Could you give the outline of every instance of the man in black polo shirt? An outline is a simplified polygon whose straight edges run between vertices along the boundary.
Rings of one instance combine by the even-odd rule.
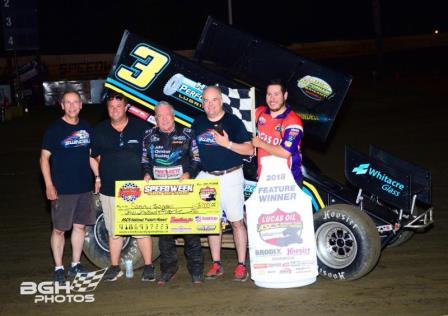
[[[246,130],[243,123],[235,116],[224,111],[221,90],[215,86],[211,86],[204,89],[202,99],[205,115],[200,115],[193,124],[192,128],[195,133],[198,146],[202,169],[197,178],[206,178],[219,177],[221,200],[221,209],[225,211],[226,215],[232,226],[238,261],[234,274],[234,281],[247,281],[248,273],[245,265],[247,242],[247,232],[244,222],[244,179],[242,167],[243,163],[243,155],[253,155],[253,148],[250,135]],[[206,275],[207,279],[213,279],[223,274],[220,255],[221,245],[221,235],[209,235],[210,250],[213,261],[212,266]]]
[[[151,126],[144,121],[126,116],[126,109],[127,99],[121,94],[112,91],[107,98],[107,108],[110,119],[102,122],[94,129],[91,155],[99,162],[99,177],[96,184],[100,184],[100,198],[104,215],[105,224],[109,234],[109,247],[111,259],[111,266],[107,271],[103,279],[107,281],[114,281],[123,275],[119,265],[121,251],[123,244],[123,237],[114,235],[115,211],[115,180],[143,180],[143,173],[141,161],[142,142],[145,130]],[[138,246],[143,256],[145,265],[143,270],[142,281],[155,281],[154,268],[152,264],[152,241],[150,236],[134,236],[137,240]]]

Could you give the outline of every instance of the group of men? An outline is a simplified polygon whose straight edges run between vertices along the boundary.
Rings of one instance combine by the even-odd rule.
[[[251,136],[237,117],[224,111],[222,94],[218,86],[209,86],[203,90],[202,101],[204,113],[196,118],[191,128],[175,124],[175,111],[168,102],[160,101],[155,108],[156,128],[143,121],[126,115],[127,98],[122,94],[112,91],[107,96],[108,119],[102,122],[93,130],[87,122],[78,117],[83,105],[77,92],[69,91],[64,94],[61,103],[64,115],[50,126],[44,135],[40,163],[46,189],[47,198],[51,201],[51,212],[53,227],[51,238],[51,247],[55,263],[54,278],[56,282],[64,282],[66,276],[62,260],[66,230],[71,230],[72,260],[67,276],[72,278],[79,272],[86,272],[80,261],[86,225],[94,224],[95,218],[92,193],[99,193],[109,238],[111,265],[102,279],[113,282],[123,274],[119,266],[123,237],[114,235],[115,180],[189,179],[218,178],[221,196],[225,196],[220,205],[232,227],[237,256],[237,263],[234,270],[234,281],[246,281],[249,275],[246,265],[247,232],[244,220],[244,192],[243,158],[254,154],[256,147],[260,174],[262,166],[261,157],[271,155],[286,158],[296,181],[300,184],[302,176],[300,146],[303,130],[301,118],[286,104],[288,94],[284,86],[279,80],[274,80],[267,85],[266,96],[267,105],[256,108],[257,136]],[[193,283],[202,283],[204,279],[204,262],[199,235],[184,235],[187,266]],[[161,256],[159,284],[163,285],[174,277],[178,269],[174,236],[163,235],[158,238]],[[152,236],[135,236],[144,261],[141,281],[155,281],[155,269],[152,263]],[[221,257],[221,234],[208,235],[212,264],[205,276],[208,279],[215,279],[224,273]]]

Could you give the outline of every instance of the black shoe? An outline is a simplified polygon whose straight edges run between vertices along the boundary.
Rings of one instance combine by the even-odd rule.
[[[63,269],[58,269],[54,271],[54,282],[57,283],[61,284],[65,284],[65,270]]]
[[[192,282],[195,284],[202,284],[204,282],[204,278],[203,274],[193,274],[192,277]]]
[[[77,274],[78,273],[88,273],[88,271],[79,263],[73,267],[70,267],[70,268],[68,272],[68,277],[70,278],[74,278]]]
[[[163,285],[170,281],[172,279],[174,279],[177,271],[177,268],[176,270],[168,272],[163,272],[158,282],[158,285]]]
[[[112,282],[117,280],[117,279],[123,275],[123,273],[120,268],[120,266],[116,265],[118,266],[110,266],[107,270],[103,277],[103,280],[106,281]]]
[[[146,281],[152,282],[155,281],[155,268],[153,264],[148,264],[150,265],[144,265],[144,266],[141,279],[141,281],[147,282]]]

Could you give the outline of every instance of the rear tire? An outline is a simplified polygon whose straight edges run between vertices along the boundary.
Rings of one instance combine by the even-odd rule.
[[[94,226],[86,226],[86,232],[83,249],[85,256],[96,266],[102,268],[110,266],[110,255],[108,241],[108,233],[105,226],[103,214],[100,201],[98,195],[95,195],[96,215],[96,221]],[[125,265],[124,261],[128,259],[132,259],[134,269],[138,269],[144,265],[143,257],[138,248],[137,241],[135,238],[128,236],[123,236],[123,244],[120,261],[120,265],[122,269],[125,269]],[[159,257],[158,237],[152,237],[152,259],[155,260]]]
[[[325,278],[337,280],[354,280],[362,277],[372,270],[378,261],[381,249],[380,238],[376,227],[371,218],[359,209],[353,206],[344,204],[335,204],[326,207],[314,214],[314,221],[319,274]]]

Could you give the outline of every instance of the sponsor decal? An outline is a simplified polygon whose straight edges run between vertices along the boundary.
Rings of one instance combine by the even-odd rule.
[[[203,145],[212,145],[216,146],[218,145],[216,142],[214,137],[212,133],[213,130],[212,129],[208,129],[208,130],[201,134],[197,136],[197,143]]]
[[[182,73],[177,73],[170,78],[165,85],[163,91],[164,94],[172,97],[195,108],[202,109],[202,96],[203,90],[206,86],[199,82],[194,81],[186,77]]]
[[[252,181],[250,181],[246,180],[244,186],[244,191],[245,200],[247,200],[252,194],[255,189],[256,185],[256,182]]]
[[[309,255],[311,250],[312,249],[308,248],[303,247],[301,248],[288,248],[287,251],[287,255],[298,256],[305,255]]]
[[[290,245],[296,243],[300,244],[302,241],[301,235],[303,227],[303,223],[299,214],[296,212],[287,213],[277,208],[275,212],[268,214],[261,214],[258,219],[257,230],[259,233],[261,239],[265,242],[269,244],[281,247]]]
[[[368,171],[369,165],[371,164],[367,163],[365,164],[361,164],[357,167],[353,168],[352,172],[358,175],[366,174]]]
[[[126,183],[119,189],[119,193],[118,194],[124,201],[131,202],[135,201],[137,198],[141,196],[141,191],[139,187],[135,184],[131,183]]]
[[[207,223],[209,222],[214,223],[218,221],[219,219],[219,217],[217,216],[195,216],[194,219],[195,222],[198,223]]]
[[[61,141],[61,145],[65,148],[71,148],[87,146],[90,144],[90,137],[88,132],[84,130],[80,130],[74,132],[68,137],[64,139]]]
[[[170,232],[174,232],[172,233],[179,232],[190,232],[192,231],[192,227],[182,226],[178,226],[180,227],[172,227],[170,228]]]
[[[144,193],[147,194],[161,194],[159,193],[168,194],[187,194],[193,192],[194,185],[192,184],[184,184],[180,185],[148,185],[144,186]]]
[[[386,192],[397,197],[400,196],[401,192],[404,190],[405,186],[404,184],[400,182],[395,180],[387,174],[375,169],[371,167],[369,163],[364,163],[352,169],[352,173],[354,173],[357,175],[367,175],[378,180],[382,182],[381,189]]]
[[[298,80],[297,85],[302,92],[308,97],[312,99],[317,101],[321,101],[330,97],[333,93],[331,86],[325,81],[320,78],[307,75]]]
[[[276,256],[281,255],[281,249],[279,248],[274,249],[270,248],[272,249],[257,249],[255,250],[255,254],[256,256],[260,256],[262,257],[267,256],[271,257],[272,256]]]
[[[280,144],[281,140],[281,138],[269,135],[263,132],[259,132],[259,135],[260,139],[270,144],[276,145]]]
[[[205,225],[201,226],[197,226],[197,229],[200,231],[213,231],[215,230],[217,226],[215,225]]]
[[[384,232],[391,231],[393,230],[393,225],[389,224],[385,225],[377,226],[377,229],[380,234]]]
[[[321,114],[310,113],[304,112],[297,112],[297,113],[301,118],[302,120],[311,121],[328,122],[333,120],[329,117],[329,116]]]
[[[183,169],[182,166],[164,167],[154,166],[153,169],[153,174],[155,179],[179,179],[183,173]]]
[[[201,188],[199,192],[200,198],[204,201],[215,201],[216,199],[216,188],[206,187],[205,188]]]
[[[150,120],[151,117],[154,118],[153,116],[146,112],[136,107],[129,104],[127,106],[128,112],[133,114],[138,117],[146,121],[149,120]]]
[[[267,263],[256,263],[254,264],[253,265],[254,269],[265,269],[269,266],[268,265]]]
[[[173,151],[169,150],[162,149],[162,146],[156,146],[155,150],[154,148],[155,161],[158,165],[169,166],[173,165],[175,163],[182,158],[182,149],[180,148]]]
[[[187,137],[186,139],[186,136],[180,135],[174,135],[173,137],[172,135],[172,140],[179,141],[186,141]]]
[[[170,223],[188,223],[193,221],[192,218],[188,218],[178,217],[172,216],[170,219]]]

